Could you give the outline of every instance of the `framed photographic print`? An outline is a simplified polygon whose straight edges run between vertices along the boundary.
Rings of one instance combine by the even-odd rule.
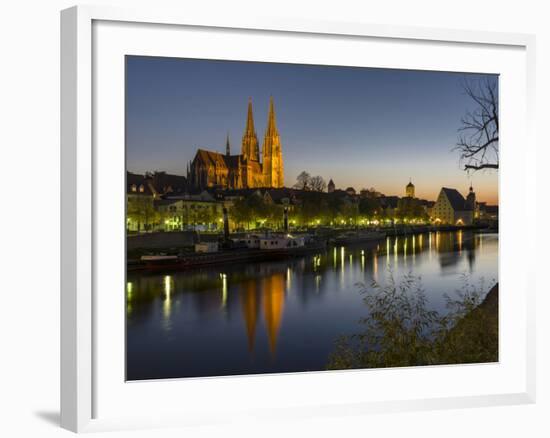
[[[249,417],[305,416],[533,402],[534,398],[534,271],[528,260],[514,255],[533,251],[534,237],[516,231],[535,214],[532,133],[534,40],[532,36],[349,24],[246,19],[234,23],[215,18],[77,6],[62,12],[62,426],[75,431],[195,424]]]

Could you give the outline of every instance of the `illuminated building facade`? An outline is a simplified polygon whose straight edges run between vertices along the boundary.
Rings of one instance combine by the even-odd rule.
[[[270,98],[268,118],[261,154],[259,148],[259,144],[254,125],[252,103],[249,99],[246,127],[242,138],[241,153],[237,155],[231,155],[231,145],[227,137],[225,154],[198,148],[195,157],[188,168],[188,178],[192,187],[202,189],[211,188],[234,189],[259,188],[280,188],[284,186],[284,167],[281,142],[277,127],[273,98]]]
[[[456,189],[443,187],[440,192],[436,202],[432,209],[432,218],[437,223],[457,225],[469,225],[473,223],[474,217],[474,210],[470,204]]]

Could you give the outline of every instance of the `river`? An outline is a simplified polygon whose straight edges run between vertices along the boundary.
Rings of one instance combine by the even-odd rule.
[[[389,237],[379,243],[330,248],[322,252],[284,261],[230,264],[165,274],[129,273],[126,286],[127,308],[127,379],[132,380],[324,370],[337,338],[357,332],[359,319],[366,315],[360,291],[362,284],[369,285],[374,281],[384,285],[391,275],[397,283],[408,273],[419,277],[431,308],[441,313],[446,311],[445,294],[452,295],[466,280],[486,293],[498,280],[498,235],[459,231],[430,233],[405,237]]]

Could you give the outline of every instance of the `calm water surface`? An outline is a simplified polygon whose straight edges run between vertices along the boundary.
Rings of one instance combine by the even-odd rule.
[[[465,274],[471,284],[482,285],[484,294],[498,281],[498,235],[460,232],[426,234],[408,237],[388,238],[380,243],[331,248],[319,253],[285,261],[222,265],[178,273],[162,274],[129,273],[127,288],[127,374],[128,380],[324,370],[338,336],[359,332],[358,320],[367,314],[358,283],[370,284],[374,279],[383,285],[391,272],[396,281],[410,273],[420,277],[431,307],[443,313],[446,311],[444,293],[451,294],[462,286]]]

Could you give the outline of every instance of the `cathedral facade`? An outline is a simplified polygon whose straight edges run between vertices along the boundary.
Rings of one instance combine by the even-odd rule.
[[[273,99],[270,97],[268,119],[262,147],[262,154],[260,155],[259,144],[254,125],[252,103],[249,99],[246,125],[241,144],[241,153],[237,155],[232,155],[230,142],[227,137],[225,154],[203,149],[198,149],[194,158],[188,167],[188,180],[193,187],[202,189],[209,188],[237,189],[254,188],[280,188],[284,186],[284,176],[282,150],[280,137],[277,129]]]

